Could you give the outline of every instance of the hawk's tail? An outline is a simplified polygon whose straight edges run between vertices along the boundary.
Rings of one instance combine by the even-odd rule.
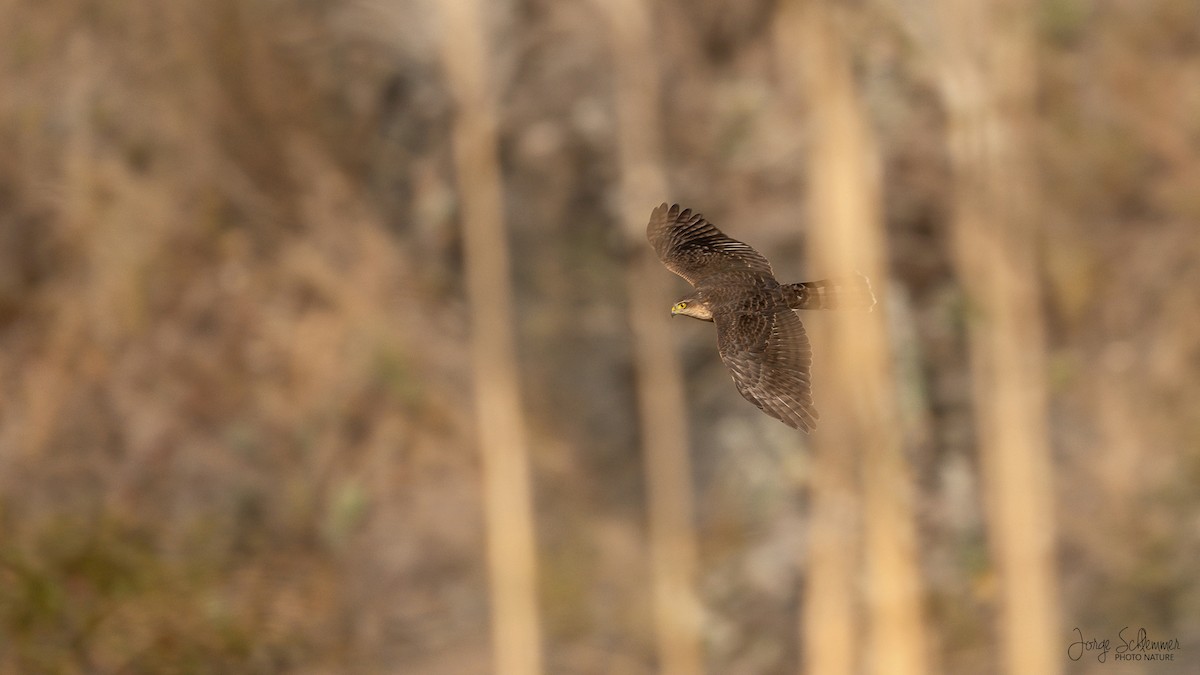
[[[788,306],[794,309],[815,310],[848,309],[870,311],[877,302],[869,280],[864,274],[857,273],[852,276],[840,277],[793,284],[785,284],[783,287]]]

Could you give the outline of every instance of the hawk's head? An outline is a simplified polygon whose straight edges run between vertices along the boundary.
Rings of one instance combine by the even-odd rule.
[[[677,315],[683,315],[706,321],[713,321],[713,316],[710,308],[707,303],[696,296],[692,295],[684,298],[674,304],[671,310],[672,316]]]

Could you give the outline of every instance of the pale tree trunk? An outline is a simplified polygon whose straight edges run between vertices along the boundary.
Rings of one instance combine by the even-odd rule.
[[[1000,631],[1008,672],[1035,675],[1059,673],[1062,651],[1058,620],[1058,592],[1053,551],[1055,522],[1047,431],[1043,332],[1035,244],[1038,224],[1033,166],[1029,156],[1035,74],[1032,2],[1023,1],[939,2],[938,60],[941,90],[948,115],[950,155],[955,178],[955,224],[957,265],[968,295],[968,320],[973,386],[990,541],[1001,584]]]
[[[901,419],[886,327],[886,247],[880,211],[881,200],[877,151],[856,89],[843,37],[839,4],[825,0],[785,2],[779,17],[777,44],[782,77],[800,80],[808,107],[809,139],[809,213],[812,268],[822,275],[845,274],[857,269],[872,279],[883,303],[872,313],[825,313],[808,321],[823,350],[814,357],[814,390],[823,415],[814,439],[817,453],[812,490],[814,521],[804,619],[805,671],[820,675],[858,672],[854,659],[862,653],[866,672],[891,675],[924,675],[931,673],[922,605],[911,473],[904,459]],[[857,552],[855,542],[861,530],[866,649],[855,627]],[[856,494],[861,509],[856,523],[854,501]]]
[[[654,257],[644,234],[650,211],[667,197],[667,186],[662,167],[659,104],[660,84],[649,11],[644,0],[599,0],[594,4],[606,19],[615,69],[615,105],[617,112],[618,154],[621,170],[621,217],[631,257],[627,273],[630,319],[633,332],[641,440],[645,460],[654,607],[660,672],[672,675],[698,674],[704,669],[700,637],[701,611],[695,590],[697,548],[693,524],[693,502],[682,372],[669,331],[669,273]]]
[[[485,67],[485,36],[477,0],[444,0],[439,3],[444,66],[457,106],[453,129],[453,151],[459,186],[468,292],[471,310],[472,354],[475,386],[477,430],[482,462],[495,672],[499,675],[535,675],[541,671],[540,633],[537,610],[536,555],[530,474],[518,380],[508,248],[503,219],[502,186],[497,151],[495,106]]]

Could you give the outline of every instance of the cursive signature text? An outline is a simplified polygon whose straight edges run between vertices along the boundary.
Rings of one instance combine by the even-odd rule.
[[[1126,638],[1125,634],[1129,627],[1125,627],[1118,634],[1119,643],[1115,650],[1117,660],[1173,660],[1174,655],[1172,652],[1180,650],[1180,642],[1177,638],[1162,640],[1150,640],[1145,628],[1139,628],[1135,637]]]
[[[1145,628],[1139,628],[1134,634],[1128,625],[1119,631],[1115,643],[1109,639],[1091,638],[1085,639],[1080,628],[1076,627],[1074,631],[1077,639],[1069,643],[1067,650],[1068,658],[1074,661],[1080,660],[1086,652],[1095,652],[1097,661],[1102,663],[1106,661],[1111,651],[1117,661],[1173,661],[1175,656],[1174,652],[1181,650],[1180,640],[1175,638],[1158,640],[1150,638]]]
[[[1097,660],[1102,663],[1105,661],[1110,650],[1110,640],[1106,639],[1102,640],[1094,638],[1084,640],[1080,629],[1077,627],[1074,629],[1077,634],[1078,640],[1069,644],[1067,652],[1069,658],[1075,662],[1081,659],[1085,651],[1098,651]]]

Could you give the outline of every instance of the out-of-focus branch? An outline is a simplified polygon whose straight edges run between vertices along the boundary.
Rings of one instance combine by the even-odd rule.
[[[830,675],[850,675],[856,671],[858,625],[856,572],[859,568],[858,506],[856,502],[854,469],[858,456],[856,444],[847,444],[843,447],[818,442],[815,447],[812,474],[810,481],[811,529],[800,630],[802,650],[800,672]],[[775,24],[774,46],[782,80],[781,87],[788,94],[784,101],[799,118],[808,83],[803,64],[811,57],[804,43],[820,28],[809,25],[811,9],[806,0],[790,0],[782,3]],[[814,373],[821,407],[826,411],[818,434],[828,435],[839,418],[829,413],[834,402],[817,366]],[[820,322],[808,322],[815,338],[821,329]],[[822,169],[813,174],[813,186]],[[829,355],[822,355],[823,362],[830,363]],[[817,197],[815,188],[810,199]]]
[[[662,123],[658,112],[660,83],[647,6],[642,0],[601,0],[595,5],[607,20],[615,71],[615,105],[617,110],[618,152],[621,168],[621,216],[632,258],[627,273],[631,325],[633,330],[642,446],[646,463],[650,540],[660,672],[671,674],[699,673],[704,668],[699,638],[700,607],[695,594],[696,546],[693,524],[692,490],[682,372],[667,328],[668,274],[652,256],[643,231],[651,209],[666,197],[666,187],[659,136]]]
[[[1054,524],[1051,472],[1047,439],[1043,333],[1035,249],[1036,199],[1029,155],[1034,75],[1032,9],[1030,2],[960,2],[945,0],[939,3],[940,81],[949,124],[949,147],[956,185],[955,227],[958,268],[968,294],[972,376],[991,543],[1001,582],[1001,634],[1009,673],[1042,674],[1059,672],[1057,583],[1053,559]]]
[[[855,528],[853,493],[860,494],[863,539],[862,556],[866,576],[867,672],[918,675],[930,673],[921,598],[911,477],[902,452],[902,432],[883,310],[871,314],[827,313],[809,322],[823,348],[814,367],[814,386],[824,414],[815,436],[817,457],[813,488],[814,532],[804,629],[807,673],[854,673],[855,646],[854,613]],[[783,76],[801,81],[810,125],[809,159],[812,268],[824,274],[842,274],[857,269],[870,276],[885,299],[887,274],[876,150],[855,85],[843,41],[836,3],[819,0],[785,2],[778,20],[778,56]]]
[[[461,198],[467,282],[472,318],[472,347],[479,443],[482,457],[495,666],[498,675],[529,675],[541,672],[540,637],[536,597],[536,554],[529,470],[517,369],[508,248],[504,229],[502,191],[495,128],[495,107],[485,71],[485,38],[477,0],[445,0],[439,4],[442,12],[442,53],[447,76],[458,106],[453,129],[453,151]]]

